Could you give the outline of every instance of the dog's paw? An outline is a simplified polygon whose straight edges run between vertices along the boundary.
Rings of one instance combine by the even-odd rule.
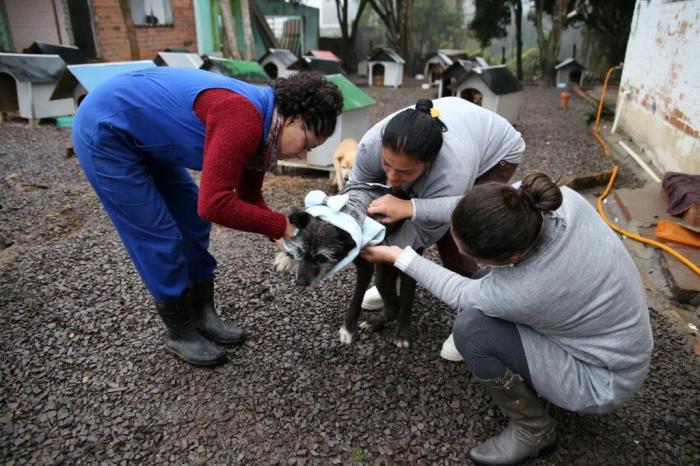
[[[351,332],[343,325],[339,330],[339,332],[340,342],[344,344],[350,344],[353,342],[355,334]]]
[[[410,341],[407,339],[397,338],[393,338],[393,342],[396,347],[400,349],[405,349],[410,348]]]
[[[291,272],[294,265],[294,261],[293,257],[286,253],[281,252],[276,255],[274,262],[274,267],[277,272]]]

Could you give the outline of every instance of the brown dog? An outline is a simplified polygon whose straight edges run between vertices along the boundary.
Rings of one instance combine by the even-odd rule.
[[[337,185],[339,191],[342,190],[348,177],[356,158],[356,153],[358,145],[357,140],[350,138],[341,141],[336,150],[334,155],[334,159],[333,163],[335,171],[335,176],[332,182],[333,185]]]

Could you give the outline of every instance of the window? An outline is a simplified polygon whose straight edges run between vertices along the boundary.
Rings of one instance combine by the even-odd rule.
[[[172,0],[130,0],[131,8],[131,12],[133,23],[138,26],[164,26],[173,24],[172,13]]]

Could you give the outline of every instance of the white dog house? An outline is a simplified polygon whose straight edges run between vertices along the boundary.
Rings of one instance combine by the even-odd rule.
[[[579,84],[581,79],[582,73],[586,68],[575,60],[574,58],[569,58],[564,60],[555,66],[555,70],[557,71],[556,79],[557,87],[563,88],[573,84]]]
[[[73,102],[68,98],[57,100],[51,100],[51,95],[58,80],[65,67],[64,61],[57,55],[0,53],[0,112],[11,112],[18,111],[20,117],[35,120],[73,114]]]
[[[288,70],[288,67],[297,61],[297,58],[292,52],[287,49],[270,48],[258,61],[269,77],[273,79],[278,78],[284,78],[289,77],[292,73],[292,71]]]
[[[517,123],[522,97],[523,87],[519,80],[503,65],[483,68],[477,66],[470,72],[462,74],[452,85],[453,95],[457,96],[495,112],[505,118],[512,124]]]
[[[451,66],[453,62],[451,58],[442,52],[438,52],[426,61],[424,69],[424,75],[429,83],[432,84],[439,82],[443,72],[450,66]]]
[[[383,48],[377,50],[368,60],[367,64],[368,68],[369,86],[380,86],[397,87],[402,84],[403,72],[405,61],[396,52],[389,48]]]
[[[323,167],[332,166],[334,154],[337,147],[343,139],[352,138],[358,141],[370,127],[370,109],[375,104],[375,100],[366,94],[344,76],[340,74],[326,76],[327,79],[337,85],[343,96],[343,109],[341,114],[338,118],[334,134],[329,137],[325,143],[309,152],[307,156],[307,164]]]
[[[67,66],[57,83],[52,95],[50,99],[59,99],[72,98],[76,109],[87,94],[104,81],[109,78],[116,75],[132,71],[148,68],[152,68],[156,66],[154,62],[150,60],[143,61],[121,62],[76,65],[71,65]]]
[[[162,66],[186,68],[193,68],[198,69],[203,65],[204,61],[198,54],[194,53],[172,52],[159,52],[153,60],[157,66]]]

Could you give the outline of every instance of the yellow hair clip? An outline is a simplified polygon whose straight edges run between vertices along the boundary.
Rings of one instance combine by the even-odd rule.
[[[435,109],[434,107],[430,109],[430,114],[432,118],[438,119],[440,116],[440,112],[436,107]]]

